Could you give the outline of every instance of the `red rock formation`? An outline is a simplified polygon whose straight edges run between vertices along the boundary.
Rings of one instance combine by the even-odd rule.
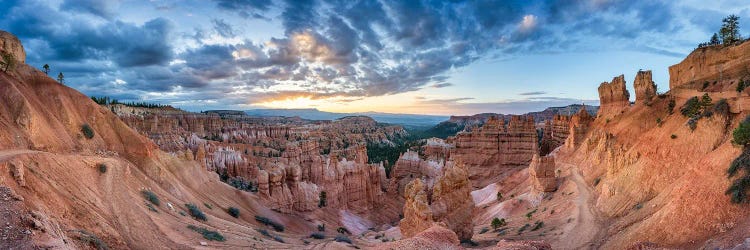
[[[572,149],[577,147],[584,140],[585,136],[589,129],[590,124],[594,121],[594,117],[587,112],[583,111],[579,111],[578,113],[572,116],[570,120],[569,131],[568,136],[565,142],[565,147],[568,149]]]
[[[750,75],[748,75],[747,66],[750,62],[750,58],[746,56],[750,54],[750,43],[745,42],[741,44],[726,46],[722,45],[718,46],[710,46],[696,49],[682,61],[678,64],[669,67],[670,81],[669,85],[670,89],[689,89],[702,90],[705,83],[708,83],[707,91],[717,92],[720,91],[734,91],[741,80],[750,80]]]
[[[15,59],[19,63],[24,65],[26,57],[25,51],[22,44],[19,39],[10,33],[0,30],[0,52],[7,53],[11,54]],[[0,60],[2,60],[1,56]]]
[[[600,107],[598,113],[598,117],[610,117],[618,114],[630,105],[630,100],[629,102],[630,95],[626,88],[624,77],[624,75],[621,75],[614,78],[610,83],[604,82],[599,86],[598,90],[600,102]]]
[[[656,85],[652,79],[652,74],[650,70],[645,71],[638,71],[635,78],[634,83],[634,88],[636,96],[636,103],[649,103],[656,95]]]
[[[437,180],[431,190],[419,179],[415,179],[407,185],[405,193],[404,217],[401,222],[400,227],[403,235],[410,237],[432,226],[434,222],[442,223],[457,234],[460,239],[471,239],[473,232],[472,211],[474,204],[470,193],[472,189],[468,177],[468,171],[462,166],[458,166],[450,163],[443,168],[443,172]]]
[[[388,193],[403,195],[406,185],[415,179],[420,179],[424,181],[427,189],[431,189],[436,179],[440,174],[445,164],[445,159],[440,159],[434,160],[432,159],[424,160],[420,158],[417,152],[413,151],[407,151],[399,157],[399,158],[392,168],[390,175],[391,175],[390,182],[388,186]]]
[[[374,249],[408,249],[431,250],[444,250],[463,249],[460,245],[460,241],[454,232],[446,228],[445,226],[435,222],[432,226],[412,237],[376,246]]]
[[[549,153],[558,147],[563,145],[568,136],[570,132],[570,116],[555,115],[553,119],[545,121],[544,132],[541,144],[540,153],[541,155],[545,155]]]
[[[529,167],[529,171],[530,179],[532,183],[532,187],[539,192],[554,192],[557,188],[557,180],[555,172],[556,169],[554,156],[542,156],[534,155],[534,156]]]
[[[537,135],[534,122],[532,117],[512,116],[506,128],[505,121],[495,118],[490,119],[480,128],[467,132],[461,132],[451,139],[455,147],[451,152],[451,159],[467,164],[472,182],[475,187],[482,187],[496,181],[509,174],[509,170],[515,170],[521,166],[526,167],[537,150],[538,146]]]

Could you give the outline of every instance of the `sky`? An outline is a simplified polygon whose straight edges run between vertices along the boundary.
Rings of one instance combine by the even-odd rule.
[[[123,101],[145,101],[171,105],[191,111],[215,109],[310,108],[334,112],[382,112],[450,115],[466,115],[486,112],[516,114],[542,110],[547,107],[581,103],[598,105],[598,84],[623,73],[632,94],[632,81],[638,69],[651,69],[660,93],[668,90],[668,67],[677,63],[720,28],[722,17],[732,14],[740,15],[740,28],[750,17],[750,2],[745,0],[695,0],[673,1],[645,0],[505,0],[449,1],[323,0],[317,1],[265,0],[48,0],[0,0],[0,29],[16,34],[25,46],[28,64],[39,68],[49,63],[53,77],[63,71],[66,84],[88,95],[113,97]]]

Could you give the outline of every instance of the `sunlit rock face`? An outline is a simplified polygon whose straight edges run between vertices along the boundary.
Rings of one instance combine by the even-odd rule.
[[[591,124],[595,118],[587,112],[583,111],[583,109],[577,113],[570,118],[569,131],[568,136],[564,144],[566,149],[572,149],[577,147],[583,142]]]
[[[724,46],[710,46],[696,49],[679,63],[669,67],[669,88],[673,90],[678,89],[683,89],[700,90],[712,92],[729,91],[735,91],[739,83],[743,80],[748,81],[750,78],[748,77],[747,66],[750,61],[750,43],[746,42],[738,45]]]
[[[636,97],[636,103],[647,103],[651,101],[656,95],[656,85],[652,79],[652,73],[649,69],[648,71],[638,71],[635,78],[634,82],[634,86]]]
[[[598,115],[600,117],[612,117],[622,112],[629,107],[630,103],[629,99],[630,95],[626,88],[626,83],[624,79],[624,74],[616,77],[610,82],[605,82],[601,83],[598,89],[600,104]]]
[[[12,34],[5,31],[0,30],[0,52],[9,54],[13,56],[18,63],[23,64],[25,63],[26,55],[24,48],[22,44],[18,38]],[[0,60],[4,60],[1,58],[0,56]]]
[[[470,132],[462,132],[449,140],[455,146],[450,153],[450,159],[465,164],[468,168],[472,184],[476,187],[482,187],[499,179],[522,167],[527,167],[533,156],[538,150],[538,137],[533,118],[529,116],[512,116],[506,125],[503,119],[491,118],[481,127],[474,129]]]
[[[553,118],[553,119],[545,121],[543,131],[543,135],[540,147],[540,154],[545,155],[549,153],[558,147],[562,146],[567,138],[570,132],[570,116],[556,115]]]

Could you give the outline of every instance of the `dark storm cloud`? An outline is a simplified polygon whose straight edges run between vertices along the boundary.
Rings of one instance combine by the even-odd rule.
[[[243,33],[243,23],[232,17],[214,18],[204,26],[180,27],[169,16],[150,19],[138,24],[119,20],[118,7],[127,3],[117,1],[65,0],[59,7],[42,2],[0,0],[0,27],[18,35],[27,47],[30,62],[38,64],[53,62],[55,70],[64,70],[71,81],[98,94],[110,86],[101,83],[126,82],[118,86],[150,95],[159,100],[184,101],[190,98],[207,102],[216,101],[226,104],[250,103],[296,97],[356,99],[364,97],[402,93],[430,87],[439,88],[453,86],[448,80],[450,73],[483,58],[510,58],[537,53],[557,53],[563,51],[630,50],[677,57],[683,56],[682,49],[696,42],[673,39],[674,34],[685,31],[685,25],[703,27],[707,33],[719,26],[718,21],[707,24],[705,19],[715,19],[725,14],[677,6],[671,1],[579,0],[539,1],[515,0],[440,1],[314,0],[242,1],[216,0],[207,5],[216,9],[206,11],[207,15],[233,13],[245,18],[262,18],[280,24],[283,32],[263,41],[251,40],[253,34]],[[569,101],[544,98],[544,91],[520,93],[524,96],[540,96],[524,100],[532,103]],[[213,33],[231,42],[206,42],[214,38]],[[274,88],[282,85],[291,91]]]

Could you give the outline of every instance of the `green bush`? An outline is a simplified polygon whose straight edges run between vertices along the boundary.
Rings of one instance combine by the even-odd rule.
[[[95,134],[92,128],[87,124],[83,124],[81,128],[81,131],[87,139],[91,139],[93,138]]]
[[[674,134],[673,134],[669,137],[672,139],[676,139],[678,137]]]
[[[518,229],[518,234],[520,234],[530,227],[531,225],[527,223],[528,224],[526,224]]]
[[[97,165],[99,172],[103,174],[107,172],[107,165],[101,163]]]
[[[497,229],[506,225],[507,224],[504,218],[502,219],[500,219],[496,217],[491,221],[491,227],[496,230]]]
[[[160,201],[156,194],[151,191],[147,190],[142,190],[141,192],[145,199],[157,206],[160,206]]]
[[[256,214],[255,219],[255,220],[267,226],[271,226],[275,230],[279,232],[283,232],[285,228],[282,224],[276,222],[268,218],[261,216],[257,216]]]
[[[503,197],[501,192],[497,192],[496,196],[498,201],[502,201]]]
[[[675,106],[676,106],[676,103],[674,99],[670,99],[668,103],[668,112],[669,114],[673,114]]]
[[[534,226],[530,231],[535,231],[541,229],[544,225],[545,224],[541,221],[537,221]]]
[[[319,239],[325,239],[325,235],[321,233],[312,233],[310,236],[310,238]]]
[[[318,231],[322,231],[321,232],[325,231],[325,224],[321,224],[317,225],[317,227]]]
[[[732,143],[743,146],[750,144],[750,116],[747,116],[743,122],[741,122],[737,128],[733,130],[732,137],[733,135]]]
[[[197,220],[200,220],[207,221],[207,218],[205,214],[194,204],[190,204],[186,204],[185,205],[187,208],[190,215]]]
[[[693,97],[689,99],[688,99],[681,109],[681,114],[686,117],[694,117],[701,113],[701,103],[698,97]]]
[[[737,92],[742,92],[749,84],[744,80],[740,80],[738,83],[738,85],[736,89]]]
[[[208,208],[209,209],[213,209],[211,205],[207,203],[204,202],[204,206]]]
[[[228,213],[232,216],[236,218],[238,218],[240,214],[240,210],[237,208],[233,207],[229,207],[228,209]]]
[[[225,237],[219,233],[220,232],[210,230],[202,227],[198,227],[193,225],[188,225],[187,227],[192,230],[202,234],[205,239],[213,241],[225,241]]]

